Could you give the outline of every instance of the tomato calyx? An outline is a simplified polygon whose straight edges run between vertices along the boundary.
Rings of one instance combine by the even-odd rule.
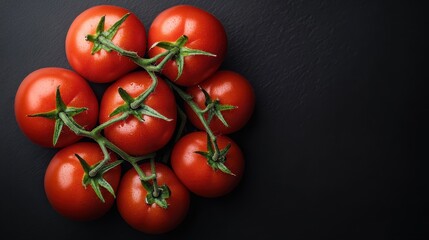
[[[209,135],[207,135],[207,151],[196,151],[193,153],[199,154],[203,156],[207,159],[207,162],[214,171],[218,170],[222,171],[222,172],[230,175],[235,176],[235,174],[231,172],[225,164],[227,160],[226,156],[232,144],[228,144],[225,148],[220,150],[218,154],[219,155],[216,155],[216,151],[214,151]]]
[[[83,112],[87,110],[87,108],[83,107],[82,108],[70,107],[65,104],[61,97],[59,88],[61,87],[59,85],[56,90],[56,108],[53,110],[46,112],[32,114],[26,115],[29,117],[42,117],[50,119],[55,119],[55,125],[53,137],[53,146],[55,146],[58,140],[64,124],[63,120],[60,117],[60,113],[64,113],[73,121],[72,117]]]
[[[198,86],[199,88],[203,93],[205,97],[205,104],[206,108],[201,111],[204,113],[208,112],[207,121],[209,124],[214,116],[215,116],[227,127],[229,126],[227,122],[224,118],[221,112],[227,110],[231,110],[237,108],[236,106],[225,104],[220,104],[220,103],[219,99],[213,100],[205,89],[200,86]]]
[[[142,182],[147,192],[147,194],[145,200],[147,204],[151,205],[155,203],[156,204],[162,208],[166,209],[168,206],[167,200],[170,196],[171,194],[170,190],[167,185],[157,186],[151,185],[147,182],[143,181]]]
[[[91,55],[103,49],[109,52],[113,50],[117,52],[121,55],[127,57],[144,69],[149,73],[160,72],[164,66],[169,60],[174,59],[178,69],[178,73],[175,80],[177,80],[182,74],[185,62],[184,58],[188,56],[197,55],[203,55],[212,57],[216,57],[216,55],[208,52],[196,49],[192,49],[184,46],[188,40],[188,36],[183,35],[174,42],[169,42],[163,41],[154,43],[149,50],[156,46],[168,50],[158,55],[148,59],[140,57],[136,52],[123,49],[116,45],[111,41],[122,23],[126,20],[130,13],[127,13],[119,20],[112,25],[108,30],[104,31],[105,16],[101,17],[96,29],[96,33],[86,35],[85,40],[92,42],[94,45],[91,51]],[[151,65],[162,58],[164,58],[156,65]]]
[[[109,116],[111,117],[116,115],[120,113],[124,113],[132,115],[142,122],[144,121],[143,116],[144,115],[162,119],[166,121],[172,121],[172,119],[166,117],[154,109],[143,103],[138,104],[137,107],[134,107],[136,102],[143,102],[145,98],[149,95],[146,90],[143,94],[136,98],[131,97],[123,88],[118,88],[118,92],[125,103],[122,105],[116,108]],[[144,96],[144,98],[140,98],[140,96]]]
[[[121,160],[117,160],[109,164],[105,165],[93,176],[90,175],[91,170],[92,170],[98,166],[96,165],[100,164],[100,162],[95,164],[91,166],[81,157],[77,154],[75,154],[84,170],[84,176],[83,174],[82,184],[85,188],[89,185],[90,185],[96,194],[99,199],[103,202],[105,202],[104,198],[101,192],[100,186],[104,188],[116,198],[115,192],[114,191],[111,185],[103,178],[103,174],[110,170],[119,165],[124,161]]]
[[[147,193],[145,200],[146,204],[150,205],[155,204],[165,209],[169,207],[167,201],[171,194],[169,187],[165,183],[161,186],[158,185],[156,169],[155,168],[155,161],[154,157],[150,158],[151,174],[150,176],[146,176],[141,169],[136,163],[132,164],[138,175],[141,183],[143,187]]]
[[[184,46],[188,40],[188,37],[185,35],[180,36],[175,42],[168,42],[166,41],[156,42],[151,46],[149,50],[155,47],[159,47],[174,53],[172,57],[172,59],[174,59],[178,69],[178,73],[176,77],[176,81],[182,74],[185,62],[184,59],[187,56],[197,55],[201,55],[213,57],[216,57],[216,55],[208,52],[196,49],[192,49]]]
[[[102,16],[98,24],[96,29],[96,33],[93,35],[89,34],[84,38],[88,41],[93,42],[93,47],[90,54],[94,54],[98,52],[102,49],[107,50],[105,51],[109,52],[114,49],[104,43],[100,42],[100,38],[103,38],[108,40],[112,40],[118,30],[120,26],[127,18],[130,14],[131,13],[127,13],[119,20],[112,25],[108,30],[104,31],[105,20],[105,16]]]

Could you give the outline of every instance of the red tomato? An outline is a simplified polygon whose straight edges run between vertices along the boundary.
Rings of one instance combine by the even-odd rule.
[[[178,226],[185,218],[189,209],[190,199],[189,191],[177,178],[171,169],[165,165],[157,162],[155,166],[158,186],[167,185],[170,190],[170,197],[166,199],[168,207],[164,209],[155,203],[150,204],[146,203],[147,190],[143,187],[140,179],[135,169],[131,169],[126,172],[122,178],[118,191],[117,198],[117,204],[118,210],[123,219],[133,228],[140,231],[151,234],[156,234],[165,233],[172,230]],[[150,163],[144,163],[139,166],[147,176],[151,174],[151,168]]]
[[[90,165],[96,164],[104,158],[103,154],[98,144],[91,142],[79,142],[66,147],[58,151],[51,160],[46,170],[44,181],[45,192],[48,200],[54,209],[60,214],[70,219],[80,221],[87,221],[96,219],[106,214],[113,205],[115,200],[112,194],[108,192],[105,188],[100,187],[105,202],[103,203],[97,196],[93,189],[89,185],[85,188],[82,183],[84,171],[78,159],[75,155],[76,153]],[[121,166],[119,165],[103,174],[104,179],[109,183],[116,193],[119,184],[121,173]],[[115,154],[111,153],[111,161],[117,160]]]
[[[93,91],[87,82],[83,78],[73,71],[61,68],[48,67],[39,69],[27,75],[21,83],[17,91],[15,98],[15,117],[20,128],[27,137],[34,142],[44,147],[53,147],[53,136],[55,125],[55,119],[50,119],[42,117],[28,117],[32,114],[48,112],[56,109],[56,90],[59,85],[60,93],[64,103],[69,107],[74,107],[79,108],[86,107],[87,110],[74,116],[74,120],[80,125],[89,130],[93,128],[97,122],[98,114],[98,101]],[[54,146],[60,148],[75,142],[83,138],[77,135],[64,125],[57,144]]]
[[[199,84],[210,96],[213,101],[218,100],[220,104],[234,106],[237,108],[221,111],[222,116],[228,124],[228,128],[223,124],[216,115],[214,115],[209,125],[211,130],[216,134],[227,134],[235,132],[241,129],[248,121],[253,113],[255,102],[255,97],[253,89],[248,80],[238,73],[231,71],[224,70],[217,72],[206,80]],[[198,86],[194,86],[187,89],[187,93],[193,97],[193,101],[202,109],[206,108],[205,103],[206,99],[204,93]],[[185,104],[185,110],[190,121],[196,127],[201,130],[205,130],[203,125],[197,116],[189,105]],[[206,120],[208,115],[206,112],[205,116]]]
[[[126,120],[117,122],[104,129],[105,136],[116,145],[128,154],[137,156],[151,153],[158,150],[168,143],[172,136],[175,130],[177,113],[175,97],[172,91],[165,81],[158,77],[158,83],[154,91],[146,99],[143,103],[172,121],[170,121],[146,115],[142,115],[144,121],[141,121],[131,114]],[[119,79],[107,88],[103,95],[100,106],[100,123],[104,123],[110,119],[118,117],[120,114],[110,117],[109,116],[115,109],[125,103],[118,92],[118,88],[123,88],[131,97],[135,98],[145,91],[150,87],[152,80],[148,73],[144,71],[136,71],[128,74]]]
[[[74,70],[90,81],[100,83],[110,82],[138,67],[135,63],[126,57],[120,56],[117,52],[113,51],[108,52],[103,49],[92,55],[91,52],[94,44],[90,41],[86,41],[85,38],[88,34],[95,35],[97,26],[102,16],[105,16],[105,30],[109,29],[113,24],[123,17],[127,13],[131,12],[127,9],[116,6],[106,5],[98,5],[85,10],[74,19],[67,33],[65,44],[66,55],[69,63]],[[116,45],[123,49],[136,52],[141,56],[145,55],[146,45],[146,31],[143,23],[139,20],[135,14],[131,13],[123,23],[111,41]]]
[[[197,85],[197,84],[212,74],[219,68],[224,59],[227,49],[227,37],[223,26],[219,20],[213,15],[203,10],[193,6],[185,5],[179,5],[167,9],[160,13],[153,21],[150,27],[148,35],[148,45],[151,46],[157,42],[174,42],[183,35],[188,36],[188,41],[184,46],[188,48],[202,50],[216,55],[216,57],[206,56],[201,55],[187,56],[184,59],[184,68],[181,77],[174,82],[178,85],[185,86]],[[178,73],[175,61],[169,61],[163,68],[162,73],[171,80],[175,80]],[[152,57],[166,51],[159,47],[154,47],[149,52],[149,56]]]
[[[196,152],[199,151],[207,152],[207,137],[205,132],[199,131],[189,133],[183,137],[174,145],[171,156],[171,165],[176,175],[189,190],[198,196],[207,197],[219,197],[225,195],[233,190],[237,186],[241,179],[244,171],[244,162],[243,155],[238,145],[232,139],[222,135],[217,137],[217,142],[220,149],[224,149],[228,144],[232,144],[226,156],[226,161],[224,164],[234,175],[227,174],[219,170],[214,170],[208,163],[207,158]]]

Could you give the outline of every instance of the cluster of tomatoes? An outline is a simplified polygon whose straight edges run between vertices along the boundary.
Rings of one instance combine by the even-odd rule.
[[[187,215],[191,193],[203,197],[220,197],[232,191],[240,181],[244,170],[243,154],[237,144],[226,135],[239,130],[247,123],[253,112],[255,98],[252,87],[244,76],[232,71],[219,69],[227,51],[227,37],[224,27],[216,17],[202,9],[187,5],[177,5],[162,11],[154,20],[147,34],[144,25],[135,14],[122,7],[110,5],[99,5],[87,9],[76,17],[68,30],[65,42],[67,60],[73,70],[56,67],[41,68],[27,75],[18,88],[15,99],[15,115],[19,127],[28,138],[40,146],[59,149],[47,166],[44,181],[45,193],[54,210],[66,217],[78,221],[94,220],[106,214],[115,203],[122,218],[134,229],[151,234],[164,233],[176,228]],[[89,83],[109,83],[99,102]],[[171,145],[167,162],[158,161],[156,153],[164,149]],[[191,131],[183,132],[183,123],[189,120],[195,128]],[[125,171],[122,162],[129,162],[131,167]]]

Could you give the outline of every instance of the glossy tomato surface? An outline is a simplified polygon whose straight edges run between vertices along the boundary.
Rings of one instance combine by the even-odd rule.
[[[184,47],[209,52],[216,55],[216,57],[198,55],[185,57],[183,73],[179,79],[176,79],[178,73],[175,61],[169,61],[164,67],[162,73],[171,80],[175,80],[175,83],[182,86],[188,86],[195,85],[211,75],[219,68],[225,57],[227,50],[227,38],[225,30],[221,22],[212,14],[202,9],[188,5],[178,5],[167,9],[160,13],[153,21],[149,29],[148,38],[148,46],[152,46],[155,42],[174,42],[183,35],[187,36],[188,40]],[[149,56],[152,57],[161,53],[166,50],[159,47],[154,47],[149,52]]]
[[[130,71],[138,67],[136,64],[126,57],[120,56],[117,52],[113,51],[108,52],[103,49],[93,54],[90,54],[94,44],[86,39],[87,34],[92,35],[96,33],[97,26],[101,18],[105,15],[105,31],[126,14],[131,13],[123,23],[111,41],[116,45],[123,49],[136,52],[141,56],[145,55],[146,45],[146,31],[143,23],[139,20],[137,16],[129,11],[128,9],[117,6],[107,5],[97,5],[86,10],[79,14],[72,22],[67,33],[65,44],[66,55],[69,63],[74,70],[90,81],[100,83],[104,83],[113,81]]]
[[[155,166],[158,186],[167,185],[170,190],[170,197],[166,199],[168,207],[164,209],[155,203],[151,204],[146,203],[147,190],[143,187],[140,179],[135,169],[128,170],[124,175],[119,186],[117,197],[117,204],[118,210],[123,219],[132,227],[136,230],[151,234],[159,234],[169,232],[175,228],[185,219],[188,212],[190,201],[190,195],[188,190],[179,180],[171,169],[167,166],[157,162]],[[144,163],[139,166],[147,176],[151,175],[151,168],[150,163]]]
[[[228,144],[232,144],[226,156],[226,160],[225,165],[234,175],[227,174],[219,170],[214,170],[208,163],[206,157],[196,152],[198,151],[203,152],[207,151],[207,137],[206,132],[198,131],[189,133],[183,137],[174,145],[171,156],[171,165],[173,170],[177,176],[190,191],[199,196],[206,197],[218,197],[223,196],[232,191],[239,183],[243,175],[244,169],[244,160],[242,151],[239,147],[233,140],[226,136],[221,135],[217,137],[217,142],[220,149],[224,149]]]
[[[146,99],[143,103],[156,111],[170,120],[170,121],[147,115],[142,115],[143,122],[131,114],[126,120],[117,122],[104,129],[104,133],[107,138],[124,151],[131,155],[142,155],[151,153],[163,147],[171,138],[175,129],[177,118],[176,102],[173,92],[164,80],[158,77],[158,83],[154,91]],[[125,103],[118,92],[119,87],[123,89],[132,97],[136,98],[150,87],[152,80],[148,73],[144,71],[137,71],[128,74],[115,82],[107,88],[103,95],[100,105],[100,123],[103,123],[113,118],[119,117],[121,113],[114,116],[109,116],[114,110]]]
[[[186,92],[191,96],[201,110],[205,108],[206,97],[200,87],[204,89],[209,94],[212,101],[218,100],[220,105],[230,105],[236,107],[232,109],[221,111],[223,117],[228,124],[226,127],[217,116],[213,116],[209,126],[212,131],[217,134],[227,134],[235,132],[241,129],[249,120],[253,113],[255,102],[255,96],[253,88],[249,81],[242,75],[233,71],[225,70],[221,70],[212,75],[197,86],[189,87]],[[189,105],[185,103],[185,110],[188,117],[192,124],[202,131],[204,127],[200,120]],[[206,112],[205,116],[206,120],[208,116]]]
[[[76,73],[68,69],[53,67],[48,67],[36,70],[27,75],[21,83],[16,93],[14,107],[16,120],[21,130],[30,140],[44,147],[53,147],[53,137],[55,125],[55,119],[50,119],[42,117],[30,117],[28,115],[48,112],[56,109],[56,95],[57,87],[59,87],[61,97],[66,106],[71,107],[80,108],[84,107],[88,109],[72,117],[80,125],[89,130],[93,128],[97,122],[99,105],[95,94],[87,81]],[[60,148],[75,142],[81,138],[64,125],[59,138],[55,147]]]
[[[66,147],[58,151],[51,160],[45,172],[44,183],[45,192],[48,200],[56,212],[70,219],[78,221],[86,221],[98,219],[109,211],[113,205],[115,200],[112,194],[105,189],[100,187],[105,202],[103,203],[97,196],[93,189],[89,185],[85,188],[82,183],[84,172],[79,160],[74,154],[77,154],[86,161],[89,165],[93,165],[102,160],[104,156],[98,144],[91,142],[79,142]],[[103,177],[111,186],[115,192],[119,184],[121,173],[121,166],[119,165],[105,173]],[[111,161],[116,160],[116,155],[110,152]]]

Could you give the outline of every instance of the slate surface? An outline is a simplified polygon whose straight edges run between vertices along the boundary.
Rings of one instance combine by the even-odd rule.
[[[17,239],[235,239],[257,238],[272,239],[279,235],[283,239],[427,239],[429,235],[429,190],[427,142],[427,119],[425,115],[429,109],[426,91],[423,87],[423,78],[428,79],[424,35],[427,30],[426,13],[422,5],[411,1],[287,1],[283,0],[213,1],[192,0],[186,1],[52,1],[1,1],[0,65],[1,141],[0,148],[2,167],[0,172],[1,194],[1,232]],[[91,6],[99,4],[113,4],[128,8],[139,16],[147,28],[156,15],[164,9],[180,3],[185,3],[201,7],[217,16],[225,26],[229,39],[228,56],[221,68],[236,71],[246,76],[255,88],[257,102],[254,114],[248,125],[240,132],[231,135],[242,148],[246,158],[246,173],[240,185],[231,195],[216,199],[206,199],[193,197],[188,217],[180,227],[169,234],[152,236],[137,232],[124,223],[115,208],[102,219],[88,223],[73,222],[62,217],[52,210],[44,194],[43,177],[47,164],[56,151],[36,146],[23,136],[14,120],[13,103],[16,90],[24,77],[36,69],[49,66],[69,68],[64,51],[64,39],[70,23],[81,12]],[[94,89],[99,97],[106,86],[93,84]]]

